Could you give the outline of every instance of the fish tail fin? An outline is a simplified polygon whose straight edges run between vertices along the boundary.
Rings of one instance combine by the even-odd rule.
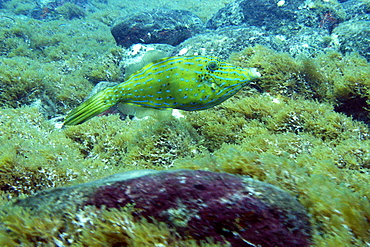
[[[80,124],[101,113],[107,110],[111,107],[115,105],[119,102],[119,99],[111,94],[113,93],[111,88],[108,88],[99,92],[93,96],[71,111],[66,117],[64,121],[63,125],[76,125]]]

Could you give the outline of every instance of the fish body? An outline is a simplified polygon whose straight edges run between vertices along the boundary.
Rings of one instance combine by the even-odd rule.
[[[119,103],[129,103],[152,108],[164,109],[165,108],[172,108],[190,111],[207,109],[221,103],[236,93],[244,86],[254,79],[261,77],[255,68],[244,68],[238,67],[222,62],[216,58],[204,56],[189,56],[187,57],[172,57],[161,59],[144,67],[132,75],[127,81],[112,87],[106,88],[90,98],[79,106],[70,112],[65,119],[64,125],[73,125],[82,123]]]

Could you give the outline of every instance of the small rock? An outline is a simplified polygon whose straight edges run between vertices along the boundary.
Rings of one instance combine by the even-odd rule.
[[[160,43],[172,45],[177,45],[195,34],[200,32],[203,28],[203,24],[199,17],[188,11],[180,10],[161,9],[153,11],[141,13],[128,17],[111,29],[111,32],[115,39],[117,44],[127,48],[134,44],[141,43],[145,44]]]
[[[91,182],[68,188],[61,188],[43,192],[33,197],[19,200],[16,204],[22,206],[40,209],[45,206],[51,208],[56,212],[62,210],[69,205],[73,205],[82,208],[87,205],[109,208],[117,208],[134,204],[135,216],[158,220],[164,222],[185,238],[190,235],[193,239],[204,240],[210,237],[220,242],[228,242],[234,247],[247,246],[297,246],[302,247],[310,245],[310,225],[306,210],[292,196],[277,187],[246,177],[223,173],[219,173],[197,170],[185,170],[163,171],[142,170],[114,175],[97,181]]]

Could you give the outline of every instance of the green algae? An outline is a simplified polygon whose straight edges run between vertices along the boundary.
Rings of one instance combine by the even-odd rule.
[[[184,157],[193,156],[198,149],[201,149],[200,142],[201,138],[197,134],[193,128],[188,123],[180,121],[172,117],[166,118],[159,120],[152,118],[143,119],[139,121],[126,119],[124,124],[117,115],[98,118],[93,120],[86,124],[81,126],[74,126],[65,130],[66,136],[75,142],[79,144],[79,150],[87,158],[101,160],[104,164],[122,169],[136,169],[141,168],[162,169],[166,167],[170,167],[175,159],[179,157]],[[102,119],[104,119],[104,123],[102,125]]]
[[[74,184],[81,174],[76,171],[88,172],[80,180],[89,180],[132,169],[146,168],[167,169],[171,163],[174,168],[189,168],[248,175],[256,179],[276,185],[296,196],[312,215],[311,220],[315,231],[314,240],[315,246],[323,246],[340,242],[355,246],[361,246],[370,240],[369,232],[370,204],[366,197],[370,192],[368,183],[369,157],[369,129],[365,124],[357,122],[342,114],[334,112],[328,103],[318,103],[312,100],[278,99],[269,95],[262,94],[233,100],[209,111],[186,113],[186,119],[140,120],[128,120],[124,122],[114,115],[97,118],[85,124],[58,131],[58,140],[70,143],[63,146],[66,153],[71,151],[83,163],[78,166],[78,159],[68,158],[76,175],[73,181],[67,181],[63,184]],[[66,223],[60,223],[60,219],[50,216],[47,219],[45,228],[54,226],[55,232],[46,238],[41,226],[37,231],[31,222],[35,217],[25,212],[21,215],[13,214],[6,216],[16,218],[11,221],[3,217],[3,238],[17,239],[23,231],[32,231],[32,237],[24,239],[23,243],[34,242],[37,236],[47,243],[53,241],[61,232],[82,243],[120,238],[128,233],[124,231],[127,225],[120,226],[124,229],[117,230],[117,223],[130,216],[113,211],[114,217],[103,211],[102,216],[93,210],[85,209],[79,213],[92,223],[84,227],[76,225],[70,232],[63,232]],[[215,145],[207,143],[204,139],[209,139],[220,142],[217,136],[223,133],[202,130],[191,127],[197,114],[207,124],[209,118],[226,115],[230,123],[244,121],[244,125],[234,133],[237,141]],[[156,144],[162,135],[167,136],[168,140],[159,142],[163,145],[168,141],[188,138],[198,144],[198,151],[180,159],[175,158],[168,163],[158,162],[150,166],[156,159],[147,160],[154,154],[158,153]],[[156,235],[168,240],[168,229],[162,229],[159,223],[148,225],[144,222],[130,222],[137,228],[158,233],[147,236],[145,241],[158,241]],[[21,115],[26,119],[38,119],[33,125],[48,125],[41,117],[26,115],[32,108],[24,109]],[[19,222],[26,226],[10,233],[7,229],[13,229],[18,221],[26,217],[30,222]],[[292,121],[291,112],[296,112],[304,115],[300,121]],[[131,157],[133,153],[140,154],[145,150],[146,155]],[[71,234],[82,227],[83,234]],[[215,150],[211,153],[205,151],[210,145]],[[31,132],[24,123],[23,127],[27,133]],[[109,234],[114,226],[116,235]],[[180,138],[176,139],[179,132],[184,132]],[[129,235],[126,241],[135,241]],[[207,133],[207,138],[199,140]],[[40,159],[47,167],[51,166]],[[337,128],[339,119],[341,128]],[[166,158],[161,153],[158,157]],[[95,235],[88,235],[92,230]],[[48,134],[53,131],[50,126]],[[204,148],[199,150],[200,143]],[[36,145],[35,150],[42,148]],[[157,230],[150,229],[155,226]],[[200,134],[195,134],[196,129]]]
[[[72,3],[67,2],[61,6],[57,8],[56,7],[56,12],[64,17],[65,19],[70,20],[77,18],[82,18],[86,16],[86,13],[84,9]]]
[[[2,144],[0,147],[0,181],[1,195],[10,197],[17,196],[24,194],[32,194],[43,189],[60,186],[74,180],[85,181],[89,176],[83,173],[84,167],[82,158],[78,152],[77,145],[65,137],[65,135],[59,131],[55,131],[55,127],[46,121],[36,107],[23,107],[16,109],[0,109],[0,139]]]
[[[181,247],[220,247],[225,245],[215,243],[210,239],[206,241],[198,241],[190,239],[186,240],[179,240],[179,238],[165,223],[154,221],[149,222],[145,219],[135,220],[132,214],[132,209],[129,207],[108,210],[104,209],[99,210],[94,207],[85,207],[84,210],[79,210],[77,214],[72,210],[67,210],[62,218],[55,217],[51,212],[42,212],[37,215],[26,209],[19,207],[12,207],[11,213],[7,210],[3,210],[0,214],[2,225],[0,228],[0,245],[11,247],[26,243],[30,246],[51,246],[60,245],[81,247],[84,246],[126,246],[130,247],[141,246],[158,246]]]
[[[370,241],[368,229],[370,219],[369,202],[366,198],[370,192],[369,181],[370,156],[368,151],[370,144],[370,132],[367,125],[335,111],[333,105],[330,101],[320,103],[305,96],[288,97],[271,93],[258,94],[250,90],[245,90],[228,102],[206,111],[192,112],[185,113],[185,118],[175,119],[171,117],[162,119],[120,120],[116,114],[93,119],[87,123],[62,130],[55,129],[42,116],[35,107],[2,110],[2,140],[8,140],[2,152],[1,166],[4,174],[14,174],[6,179],[8,188],[17,180],[18,191],[3,190],[3,196],[14,197],[20,194],[30,194],[45,188],[71,184],[95,179],[118,172],[144,168],[165,169],[172,168],[183,168],[200,169],[246,175],[278,186],[297,196],[300,201],[309,211],[315,233],[313,237],[315,246],[322,246],[340,243],[356,246],[360,246]],[[8,233],[8,229],[16,226],[3,219],[2,239],[17,239],[22,232],[32,229],[32,238],[24,239],[23,243],[34,242],[37,236],[47,243],[53,241],[64,226],[58,218],[49,217],[45,227],[55,227],[54,235],[46,238],[42,229],[36,230],[28,223],[29,227]],[[94,228],[94,237],[87,234],[90,228],[84,228],[82,236],[65,233],[83,243],[91,241],[105,241],[109,235],[106,221],[100,222],[99,217],[89,215],[88,219],[94,221],[99,227]],[[134,222],[147,230],[155,225],[160,233],[155,236],[168,236],[168,230],[162,228],[156,224],[148,226],[142,222]],[[14,214],[6,217],[15,217],[15,223],[26,216],[31,221],[34,217],[23,212],[21,216]],[[116,215],[110,222],[123,221]],[[151,235],[146,241],[155,241],[156,237]],[[113,238],[127,234],[123,230]],[[12,128],[12,134],[4,135]],[[30,184],[30,178],[36,182]],[[337,102],[333,96],[332,102]],[[66,174],[73,174],[69,178]]]
[[[294,97],[321,98],[325,97],[324,93],[329,90],[328,86],[327,79],[323,74],[317,72],[318,68],[316,64],[312,60],[304,58],[302,59],[294,58],[287,53],[280,53],[260,45],[254,47],[250,47],[239,53],[234,54],[229,58],[230,62],[234,63],[240,66],[250,67],[255,66],[258,70],[263,75],[258,82],[258,86],[264,91],[274,94],[284,95],[290,97]]]
[[[231,56],[229,60],[239,66],[251,67],[255,67],[261,72],[262,76],[258,83],[258,87],[264,91],[274,95],[282,95],[289,97],[316,99],[322,102],[328,102],[337,108],[336,110],[352,116],[367,123],[370,121],[368,111],[369,106],[370,78],[370,66],[365,58],[356,53],[350,53],[345,56],[337,52],[331,51],[318,54],[313,58],[301,57],[293,58],[289,54],[277,52],[265,47],[257,45],[246,49],[240,53]]]
[[[139,124],[135,121],[127,120],[125,124],[115,115],[100,118],[90,124],[79,127],[73,127],[63,130],[57,129],[41,115],[37,107],[22,107],[15,109],[1,109],[0,114],[0,140],[2,144],[0,148],[0,184],[1,194],[10,197],[18,196],[24,194],[33,194],[44,189],[96,179],[122,171],[126,171],[141,168],[163,169],[172,165],[173,161],[179,157],[193,157],[199,145],[199,137],[189,124],[182,123],[172,117],[159,122],[154,119],[141,120]]]
[[[86,97],[91,85],[85,78],[77,78],[73,75],[60,75],[60,70],[53,65],[38,62],[26,57],[17,57],[11,58],[0,58],[1,67],[0,68],[0,79],[1,83],[0,88],[0,105],[3,107],[9,107],[16,108],[25,105],[37,104],[42,103],[44,108],[42,111],[47,115],[52,116],[56,113],[66,112],[65,106],[70,106],[78,103],[82,97]]]
[[[107,1],[97,0],[91,0],[89,3],[90,11],[94,11],[94,13],[87,13],[74,4],[68,3],[68,2],[55,10],[51,9],[47,9],[43,12],[41,12],[42,18],[48,19],[50,16],[54,19],[62,16],[63,18],[70,19],[75,16],[78,18],[88,16],[96,17],[108,24],[118,17],[126,16],[134,13],[162,8],[168,8],[169,5],[174,9],[186,9],[196,14],[204,21],[210,18],[215,12],[229,3],[233,2],[233,0],[225,0],[205,1],[191,0],[187,2],[167,0],[160,0],[154,1],[148,0],[144,0],[136,2],[126,2],[111,0],[109,0],[107,5]],[[40,8],[37,3],[31,0],[9,0],[1,4],[8,11],[10,11],[18,15],[26,15],[38,8]],[[42,1],[45,5],[50,1]]]
[[[92,89],[92,85],[102,80],[117,81],[121,80],[121,71],[119,63],[122,49],[115,47],[113,39],[109,38],[110,32],[108,27],[97,21],[92,21],[87,24],[79,20],[72,20],[67,23],[62,20],[55,20],[44,22],[30,19],[24,20],[15,16],[12,20],[8,19],[0,24],[0,52],[2,56],[0,60],[1,86],[0,105],[6,107],[18,107],[22,105],[30,105],[41,99],[42,103],[47,105],[49,109],[45,109],[47,115],[51,116],[57,113],[65,113],[71,106],[75,106],[85,98]],[[74,35],[78,27],[84,35]]]

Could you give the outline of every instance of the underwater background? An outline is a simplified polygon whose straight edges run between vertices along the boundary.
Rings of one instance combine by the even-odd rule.
[[[246,176],[278,187],[297,199],[307,212],[311,229],[310,246],[370,246],[370,116],[370,0],[364,0],[212,0],[162,1],[136,0],[0,0],[0,246],[282,246],[278,243],[256,245],[247,241],[242,245],[233,245],[212,235],[200,240],[185,231],[177,231],[160,221],[133,217],[133,205],[112,210],[94,207],[94,202],[83,208],[70,205],[61,212],[53,210],[53,201],[40,197],[54,197],[43,190],[79,185],[119,173],[146,169],[173,171],[180,169],[199,170]],[[62,127],[64,117],[90,95],[104,87],[122,82],[131,74],[158,56],[188,56],[192,55],[213,56],[236,66],[256,68],[262,75],[225,102],[207,110],[193,111],[149,110],[114,108],[80,125]],[[37,212],[23,203],[28,198],[36,198],[40,208]]]

